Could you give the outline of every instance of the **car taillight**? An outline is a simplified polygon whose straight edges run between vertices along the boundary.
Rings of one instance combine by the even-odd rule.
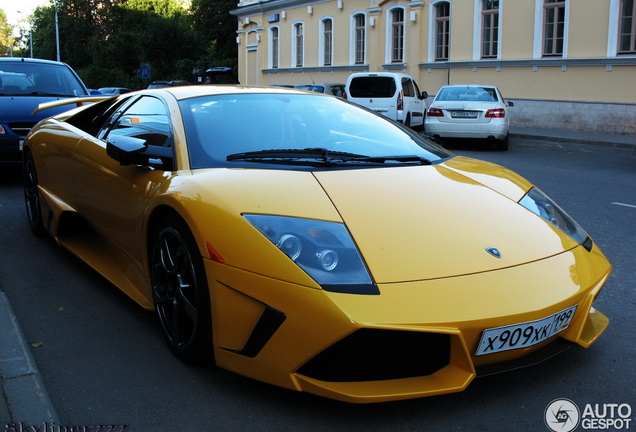
[[[403,110],[403,91],[401,90],[397,98],[397,110],[399,111]]]
[[[443,117],[444,115],[442,110],[437,108],[429,108],[427,111],[426,115],[430,117]]]
[[[501,108],[497,108],[499,109],[492,109],[488,110],[485,116],[487,118],[504,118],[505,116],[505,110]]]

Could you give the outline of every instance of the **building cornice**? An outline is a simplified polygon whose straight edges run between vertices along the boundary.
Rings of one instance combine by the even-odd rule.
[[[262,74],[277,74],[298,73],[302,74],[316,72],[320,74],[344,71],[352,72],[367,71],[369,70],[369,66],[365,64],[366,65],[356,65],[334,66],[310,67],[277,68],[262,69]]]
[[[583,58],[557,58],[535,59],[492,60],[462,61],[430,62],[417,64],[420,69],[441,69],[464,68],[494,68],[517,67],[531,67],[535,68],[542,67],[560,67],[565,70],[567,67],[582,66],[603,66],[610,70],[614,66],[618,66],[627,65],[631,66],[636,65],[636,56],[630,56],[626,57]]]
[[[327,2],[332,0],[262,0],[248,3],[239,4],[237,9],[231,10],[229,14],[242,18],[262,14],[266,14],[291,9]]]

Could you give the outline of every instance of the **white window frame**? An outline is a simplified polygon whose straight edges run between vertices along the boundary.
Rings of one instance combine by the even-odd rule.
[[[280,51],[281,46],[280,42],[281,32],[279,25],[274,25],[269,28],[268,35],[268,68],[280,68],[280,59],[281,49]],[[276,30],[278,34],[277,39],[277,61],[275,65],[274,58],[274,42],[273,31]]]
[[[349,61],[350,65],[363,64],[367,64],[367,58],[368,50],[367,52],[368,34],[368,17],[366,11],[362,10],[357,10],[352,13],[350,17],[350,52]],[[364,17],[364,34],[363,59],[362,63],[356,63],[357,41],[356,37],[357,35],[356,17],[360,15]]]
[[[533,55],[533,59],[552,58],[568,58],[568,40],[569,28],[570,6],[571,0],[565,0],[565,13],[564,26],[563,49],[562,55],[559,57],[543,57],[544,31],[544,0],[535,0],[535,15],[534,32]]]
[[[331,16],[325,16],[320,19],[319,34],[319,57],[318,62],[319,66],[334,66],[334,52],[335,30],[335,19]],[[326,64],[325,59],[326,52],[325,25],[327,21],[331,21],[331,37],[330,56],[331,60],[329,64]]]
[[[306,59],[305,54],[305,32],[306,30],[304,21],[296,21],[292,23],[291,32],[292,39],[291,44],[291,59],[290,63],[292,68],[297,68],[304,67]],[[298,65],[298,46],[297,27],[302,25],[302,45],[300,48],[302,59],[301,65]]]
[[[429,17],[428,15],[429,23],[428,62],[432,63],[436,61],[436,15],[437,5],[440,3],[448,3],[450,7],[449,18],[449,57],[448,61],[450,61],[450,53],[452,37],[452,22],[453,18],[452,9],[452,0],[432,0],[429,4]]]
[[[407,31],[407,20],[406,8],[402,5],[397,4],[387,9],[386,20],[386,29],[385,52],[385,64],[401,64],[406,63],[407,45],[408,38]],[[403,32],[402,37],[402,58],[401,62],[393,62],[392,54],[393,48],[393,16],[394,10],[402,9],[403,18],[402,25]]]
[[[502,20],[504,0],[500,0],[499,4],[497,25],[498,31],[497,48],[497,52],[494,57],[482,58],[483,50],[483,22],[484,0],[474,0],[474,16],[473,39],[473,60],[484,60],[501,59],[501,50]]]

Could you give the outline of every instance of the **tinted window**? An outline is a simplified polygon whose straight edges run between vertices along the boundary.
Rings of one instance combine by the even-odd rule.
[[[394,96],[396,92],[396,84],[394,78],[390,77],[359,77],[352,79],[349,88],[350,97],[388,98]]]
[[[120,115],[117,114],[113,120],[112,125],[107,135],[124,135],[138,138],[145,139],[149,145],[166,146],[171,145],[171,131],[169,117],[166,109],[164,105],[159,99],[152,97],[141,97],[131,105]]]
[[[402,85],[405,98],[406,97],[414,97],[415,95],[411,79],[407,78],[402,78]]]

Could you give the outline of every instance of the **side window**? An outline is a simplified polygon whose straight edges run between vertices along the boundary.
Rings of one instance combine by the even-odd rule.
[[[103,135],[103,139],[107,139],[109,136],[118,135],[124,135],[146,140],[146,144],[150,145],[172,147],[172,136],[169,116],[167,110],[162,101],[154,97],[144,96],[115,114],[111,120],[109,129]]]
[[[419,98],[421,94],[421,92],[416,82],[414,80],[413,82],[415,94],[415,96]]]
[[[402,85],[405,98],[406,97],[413,97],[415,96],[413,88],[412,82],[410,79],[406,78],[402,78]]]

